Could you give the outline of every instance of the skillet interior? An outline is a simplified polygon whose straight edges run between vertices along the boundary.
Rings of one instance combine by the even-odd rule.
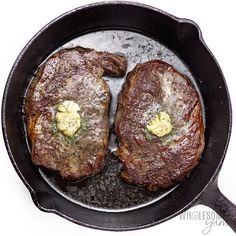
[[[2,107],[3,129],[6,143],[10,157],[18,173],[31,192],[33,198],[38,207],[43,210],[55,212],[71,220],[89,226],[117,230],[138,228],[161,222],[192,205],[205,187],[218,171],[223,159],[228,139],[230,124],[230,105],[226,86],[221,72],[217,64],[203,42],[198,28],[193,23],[186,20],[180,20],[149,8],[134,4],[116,3],[102,5],[98,4],[73,11],[59,18],[47,26],[32,39],[22,52],[13,67],[7,83]],[[203,98],[206,112],[206,130],[205,134],[206,142],[202,160],[199,165],[190,176],[190,178],[157,202],[137,209],[123,212],[113,212],[99,211],[79,205],[61,196],[46,183],[36,167],[32,165],[24,133],[22,110],[24,95],[27,87],[36,69],[48,55],[71,39],[86,33],[105,29],[115,29],[135,31],[148,36],[170,48],[185,64],[192,74]]]
[[[119,162],[114,153],[117,148],[117,139],[114,130],[114,122],[117,106],[117,98],[120,91],[125,80],[126,76],[119,78],[104,77],[108,84],[112,95],[112,100],[109,117],[111,128],[111,134],[105,166],[102,171],[98,173],[95,177],[87,178],[82,181],[71,183],[73,182],[64,181],[58,176],[41,168],[40,172],[49,185],[61,194],[71,200],[79,204],[84,204],[88,207],[94,207],[98,210],[113,210],[117,211],[126,210],[131,207],[136,208],[156,201],[163,197],[174,189],[160,190],[152,193],[144,189],[129,185],[124,183],[119,177],[122,166]],[[170,50],[156,41],[140,34],[127,31],[115,30],[109,30],[107,31],[100,31],[83,35],[68,42],[58,49],[75,47],[76,46],[81,46],[114,53],[118,52],[124,54],[128,60],[128,67],[127,71],[131,71],[137,63],[139,63],[154,59],[161,59],[171,64],[180,71],[187,76],[194,82],[194,78],[188,69],[180,59]],[[31,148],[28,149],[30,153]]]

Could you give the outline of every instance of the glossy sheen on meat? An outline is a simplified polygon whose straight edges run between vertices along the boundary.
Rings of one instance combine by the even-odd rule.
[[[103,75],[114,76],[123,76],[126,71],[126,59],[122,56],[117,55],[105,52],[98,52],[92,49],[88,49],[78,47],[70,49],[64,49],[51,56],[39,69],[29,89],[26,97],[25,108],[28,134],[31,140],[32,146],[32,161],[35,165],[39,165],[58,172],[64,179],[75,180],[94,174],[102,168],[106,152],[108,146],[109,132],[108,114],[111,96],[108,85],[102,78]],[[66,136],[57,130],[55,119],[55,115],[58,105],[65,100],[73,101],[80,106],[81,127],[72,138]]]
[[[188,79],[179,73],[170,65],[162,61],[154,60],[142,64],[138,64],[128,75],[122,91],[119,96],[118,109],[115,127],[119,143],[119,147],[117,153],[118,157],[123,164],[123,171],[120,176],[129,183],[146,187],[149,191],[154,191],[160,188],[167,188],[182,180],[189,175],[189,174],[198,163],[199,159],[204,147],[204,130],[202,109],[198,94]],[[160,111],[165,111],[170,115],[173,127],[171,133],[163,137],[158,137],[149,133],[146,128],[147,123]]]

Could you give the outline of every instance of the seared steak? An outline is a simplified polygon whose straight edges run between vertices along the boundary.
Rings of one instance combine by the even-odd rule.
[[[106,52],[98,52],[92,49],[88,49],[77,47],[70,49],[64,49],[54,54],[39,68],[26,96],[25,109],[28,134],[32,144],[32,162],[36,165],[43,166],[47,168],[58,172],[63,178],[71,180],[78,180],[84,177],[89,176],[97,172],[102,168],[108,144],[109,133],[108,114],[111,96],[108,85],[102,78],[103,75],[118,77],[125,74],[127,65],[126,60],[123,56],[113,54]]]
[[[162,61],[154,60],[142,64],[138,64],[128,75],[122,91],[119,96],[118,109],[116,119],[115,128],[119,143],[119,147],[117,152],[117,156],[123,164],[123,171],[120,175],[126,182],[137,185],[143,186],[152,192],[160,188],[167,188],[185,179],[198,163],[200,157],[204,147],[204,136],[203,113],[198,94],[189,80],[183,75],[179,73],[170,65]]]

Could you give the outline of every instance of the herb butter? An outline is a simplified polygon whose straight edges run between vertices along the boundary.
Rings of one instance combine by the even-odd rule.
[[[163,111],[161,112],[160,112],[148,123],[146,127],[148,131],[154,135],[159,136],[157,137],[162,137],[170,133],[172,129],[171,120],[169,114]]]
[[[73,101],[65,100],[65,101],[58,105],[56,115],[55,114],[56,125],[57,129],[67,136],[72,137],[80,127],[81,125],[81,118],[79,113],[80,109],[79,105]]]

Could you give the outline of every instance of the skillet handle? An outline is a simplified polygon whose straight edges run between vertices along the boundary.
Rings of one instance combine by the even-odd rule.
[[[209,186],[208,187],[203,195],[200,200],[200,203],[207,206],[211,208],[219,214],[232,229],[236,232],[236,205],[227,199],[221,192],[218,187],[218,176],[215,181]]]

